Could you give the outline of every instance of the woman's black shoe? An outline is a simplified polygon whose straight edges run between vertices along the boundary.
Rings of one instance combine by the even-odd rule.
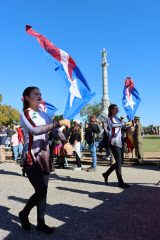
[[[104,174],[106,173],[102,173],[102,175],[104,178],[105,183],[108,184],[108,177]]]
[[[23,167],[22,172],[22,176],[26,177],[25,176],[25,171]]]
[[[25,215],[23,211],[19,212],[19,217],[22,228],[28,231],[32,228],[31,227],[30,223],[28,219],[28,216]]]
[[[44,223],[45,224],[38,224],[36,228],[37,231],[39,231],[43,232],[47,234],[52,234],[55,230],[55,229],[50,227]]]
[[[119,183],[119,187],[122,188],[127,188],[132,187],[128,184],[124,183]]]

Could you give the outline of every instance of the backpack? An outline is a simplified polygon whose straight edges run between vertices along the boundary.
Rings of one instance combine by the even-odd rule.
[[[85,139],[87,143],[87,144],[91,144],[92,143],[96,140],[97,141],[99,140],[100,130],[98,125],[96,124],[89,124],[88,128],[85,129]]]
[[[89,144],[90,144],[94,142],[94,135],[92,131],[90,130],[92,129],[86,128],[85,133],[85,139],[88,145]]]

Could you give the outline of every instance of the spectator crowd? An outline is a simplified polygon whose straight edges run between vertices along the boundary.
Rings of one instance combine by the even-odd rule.
[[[105,152],[105,156],[103,156],[103,159],[108,160],[112,166],[114,159],[110,147],[110,134],[109,130],[108,119],[105,121],[101,121],[94,115],[88,117],[89,121],[87,121],[83,124],[77,119],[73,119],[70,130],[65,127],[61,127],[61,131],[63,132],[70,143],[73,147],[74,150],[73,155],[76,165],[72,170],[78,171],[82,169],[82,162],[83,150],[89,150],[92,158],[92,164],[88,171],[89,172],[96,171],[97,161],[97,151],[100,153]],[[8,151],[12,152],[12,157],[15,162],[19,162],[21,158],[24,143],[24,139],[23,128],[19,126],[14,126],[11,129],[10,126],[0,126],[0,161],[3,162],[5,161],[5,152]],[[140,122],[140,118],[136,116],[135,117],[130,129],[123,127],[122,126],[121,133],[123,148],[123,154],[133,151],[133,147],[135,150],[136,162],[141,163],[143,159],[143,149],[142,145],[143,131],[142,126]],[[60,167],[65,168],[65,166],[68,166],[67,157],[63,150],[63,146],[60,140],[52,136],[50,132],[49,137],[51,156],[56,159],[56,162]],[[124,117],[120,117],[120,120],[123,124],[125,121]],[[131,141],[129,140],[131,137]]]

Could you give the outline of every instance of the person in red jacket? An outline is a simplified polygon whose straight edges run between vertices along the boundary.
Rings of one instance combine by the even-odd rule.
[[[18,148],[19,156],[21,159],[23,149],[24,141],[24,136],[23,132],[22,127],[18,127],[17,129],[18,137]]]

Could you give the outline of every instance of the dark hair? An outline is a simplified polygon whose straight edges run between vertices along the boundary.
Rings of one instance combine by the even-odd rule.
[[[97,121],[96,120],[96,115],[94,114],[89,117],[89,118],[91,122]]]
[[[116,107],[118,106],[115,104],[111,104],[108,109],[108,117],[112,116],[112,110]]]
[[[74,134],[75,132],[79,132],[80,134],[81,130],[80,126],[74,126],[73,130]]]
[[[35,89],[40,89],[38,87],[32,86],[31,87],[27,87],[23,92],[23,111],[27,109],[29,107],[29,103],[25,98],[25,96],[30,96],[31,92]]]

